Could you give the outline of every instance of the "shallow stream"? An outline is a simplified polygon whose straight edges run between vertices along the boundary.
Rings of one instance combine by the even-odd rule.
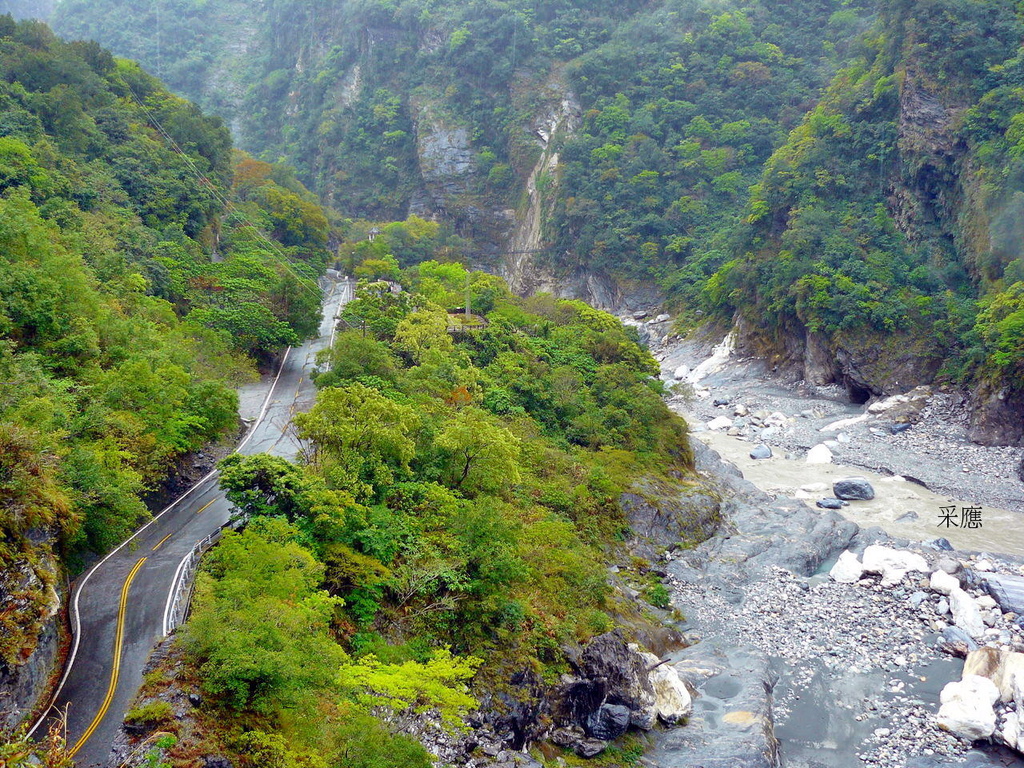
[[[878,526],[893,536],[922,542],[944,536],[957,549],[1024,556],[1024,517],[1019,513],[981,505],[981,528],[959,528],[960,513],[964,507],[974,506],[971,502],[934,493],[911,481],[838,464],[808,464],[803,458],[791,460],[777,455],[763,460],[750,459],[749,453],[754,444],[719,432],[703,431],[695,436],[740,469],[747,480],[768,493],[781,496],[801,497],[801,487],[819,483],[830,489],[810,494],[807,503],[813,507],[815,499],[831,495],[831,484],[841,477],[860,476],[867,478],[877,494],[872,501],[853,501],[839,512],[862,527]],[[956,525],[943,525],[942,507],[956,506]],[[687,420],[696,423],[696,417]]]

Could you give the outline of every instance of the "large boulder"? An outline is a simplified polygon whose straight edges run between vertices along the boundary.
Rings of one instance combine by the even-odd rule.
[[[959,579],[943,570],[937,570],[931,575],[929,585],[931,590],[943,595],[949,595],[953,590],[961,587]]]
[[[875,496],[874,489],[868,481],[862,477],[848,477],[836,481],[833,485],[833,493],[836,498],[844,500],[872,500]]]
[[[995,730],[996,720],[994,705],[999,698],[999,690],[991,680],[977,675],[965,675],[961,681],[948,683],[943,689],[940,695],[941,704],[937,719],[939,727],[957,734],[972,741],[991,737]]]
[[[629,648],[619,632],[613,631],[593,638],[586,646],[577,664],[582,680],[569,691],[566,700],[571,720],[582,725],[587,730],[592,714],[605,704],[625,706],[630,712],[630,724],[645,730],[652,728],[657,718],[655,694],[649,678],[648,661],[637,652]]]
[[[949,597],[950,608],[955,625],[963,630],[973,638],[979,638],[984,634],[986,627],[981,615],[980,608],[977,603],[970,595],[960,588],[951,590]]]
[[[805,459],[807,464],[831,464],[833,460],[833,455],[829,448],[823,444],[819,444],[812,447],[808,452]]]
[[[929,571],[927,562],[923,557],[915,553],[902,550],[898,550],[881,545],[870,545],[865,549],[862,559],[864,572],[882,574],[882,586],[893,586],[899,583],[909,571],[925,572]]]
[[[1011,612],[1024,616],[1024,576],[1019,576],[989,573],[984,575],[983,586],[996,601],[1004,612]]]
[[[648,664],[649,678],[655,697],[655,706],[657,717],[664,723],[672,725],[689,715],[693,709],[692,698],[689,691],[676,670],[670,665],[662,663],[654,654],[647,653],[632,645],[630,647],[641,655]]]
[[[1024,683],[1024,653],[989,647],[983,647],[969,653],[965,661],[963,675],[971,674],[989,679],[998,687],[1000,700],[1004,702],[1014,701],[1018,692]]]
[[[835,581],[839,583],[855,583],[860,580],[863,574],[863,567],[860,561],[854,553],[847,550],[841,554],[829,573],[830,577]]]
[[[751,450],[749,454],[750,458],[756,460],[768,459],[772,457],[772,451],[770,447],[764,444],[760,444]]]
[[[593,738],[606,741],[614,740],[625,733],[629,726],[631,718],[631,710],[624,705],[604,704],[588,717],[584,727],[588,735]]]
[[[707,429],[712,430],[728,429],[733,426],[733,420],[725,416],[719,416],[707,422],[706,425]]]

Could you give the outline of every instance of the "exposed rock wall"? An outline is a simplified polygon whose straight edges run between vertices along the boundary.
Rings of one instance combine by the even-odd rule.
[[[975,280],[993,279],[983,265],[993,262],[992,253],[1000,247],[993,233],[1008,216],[1005,206],[993,212],[971,166],[968,148],[960,132],[966,106],[938,87],[910,60],[899,74],[900,96],[895,116],[897,128],[896,156],[890,169],[887,204],[900,231],[913,246],[930,250],[935,265],[962,263]],[[852,402],[866,402],[869,398],[904,393],[920,385],[933,383],[941,367],[943,354],[923,330],[882,332],[859,329],[828,334],[809,330],[796,317],[784,328],[770,333],[737,315],[737,346],[747,354],[768,357],[773,367],[815,386],[837,384],[846,390]],[[1019,445],[1024,443],[1024,394],[984,383],[968,394],[971,401],[970,439],[983,445]]]
[[[48,694],[60,651],[62,598],[58,591],[60,569],[55,559],[49,552],[49,540],[42,536],[39,545],[29,559],[5,565],[0,573],[0,604],[4,617],[4,657],[0,657],[0,734],[14,730],[40,705]]]

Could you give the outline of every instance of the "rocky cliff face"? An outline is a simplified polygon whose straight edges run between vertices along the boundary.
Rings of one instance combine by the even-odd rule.
[[[888,165],[879,172],[886,181],[884,203],[907,246],[923,254],[933,275],[946,270],[982,285],[1002,277],[997,265],[1011,257],[1003,254],[1007,216],[1012,204],[994,204],[963,130],[970,104],[955,90],[939,87],[932,73],[928,73],[910,56],[893,72],[899,91],[894,112],[895,139]],[[768,332],[740,312],[735,318],[739,346],[745,353],[770,357],[775,366],[813,385],[839,384],[857,404],[874,397],[907,392],[918,385],[934,383],[949,350],[938,349],[927,321],[911,316],[910,326],[889,331],[870,330],[863,326],[829,333],[809,330],[798,318],[792,318],[780,329]],[[1004,384],[980,384],[971,393],[971,439],[985,445],[1017,445],[1024,439],[1024,397]],[[856,115],[843,116],[856,124]]]
[[[0,570],[0,638],[3,654],[0,658],[0,733],[13,731],[38,707],[49,692],[60,649],[62,600],[58,590],[60,569],[52,553],[48,537],[40,533],[33,537],[35,548],[29,556]]]

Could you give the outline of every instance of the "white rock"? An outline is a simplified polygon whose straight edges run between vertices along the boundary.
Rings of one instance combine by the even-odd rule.
[[[649,679],[655,693],[655,708],[658,718],[667,724],[674,724],[691,713],[693,707],[691,695],[675,668],[668,664],[661,664],[657,656],[643,651],[638,651],[651,669],[649,673]]]
[[[962,589],[956,588],[951,591],[949,596],[950,606],[954,624],[975,638],[981,637],[985,631],[985,625],[982,619],[980,609],[974,599]]]
[[[948,683],[943,689],[940,695],[941,706],[939,710],[937,720],[939,727],[957,734],[972,741],[988,738],[994,733],[996,725],[996,716],[993,706],[999,697],[999,690],[991,680],[975,675],[965,675],[961,681]]]
[[[894,549],[880,545],[871,545],[865,549],[862,561],[864,572],[882,574],[882,586],[890,587],[898,584],[909,571],[927,572],[928,568],[927,561],[921,556],[911,552]]]
[[[983,559],[977,562],[974,567],[976,571],[986,572],[990,572],[993,570],[993,566],[991,562]]]
[[[830,490],[829,484],[825,483],[810,483],[800,487],[800,490],[810,493],[821,493]]]
[[[811,464],[828,464],[832,463],[832,454],[826,445],[819,444],[811,448],[808,452],[806,458],[806,463]]]
[[[677,367],[674,371],[673,375],[675,379],[681,380],[685,380],[690,373],[690,369],[689,366],[684,364]]]
[[[930,582],[930,589],[933,591],[943,595],[949,595],[952,590],[960,587],[960,582],[956,577],[941,570],[937,570],[931,575]]]
[[[707,429],[712,430],[727,429],[733,427],[733,420],[724,416],[719,416],[706,423]]]
[[[823,427],[818,431],[822,432],[835,432],[850,426],[866,421],[868,417],[866,414],[862,414],[862,415],[855,417],[838,420]]]
[[[659,323],[664,322],[670,319],[670,315],[662,313],[656,316],[654,322]]]
[[[997,607],[997,602],[989,595],[982,595],[975,599],[981,609],[990,609]]]
[[[868,408],[868,412],[872,414],[877,414],[888,410],[899,404],[908,402],[909,398],[904,395],[896,395],[871,404]]]
[[[856,555],[848,550],[841,554],[829,573],[830,577],[835,581],[841,583],[855,583],[861,578],[863,571],[862,565]]]
[[[1009,712],[1006,716],[1000,735],[1000,737],[1006,745],[1013,749],[1020,751],[1021,745],[1020,720],[1016,712]]]
[[[734,415],[738,417],[743,417],[748,415],[749,410],[745,404],[741,403],[737,403],[734,407]]]

